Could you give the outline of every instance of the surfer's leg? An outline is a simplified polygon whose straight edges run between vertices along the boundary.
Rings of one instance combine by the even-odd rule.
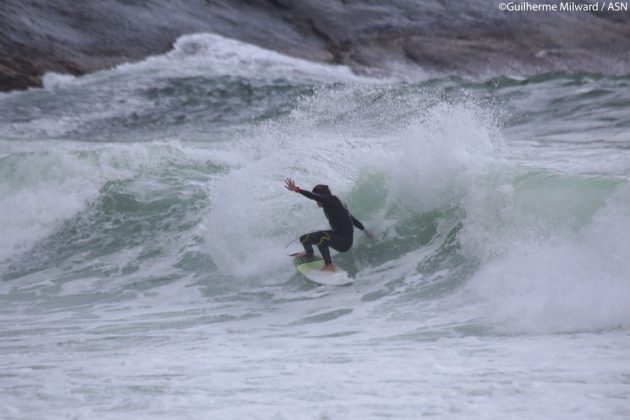
[[[315,242],[318,248],[326,266],[332,264],[329,247],[329,243],[331,239],[332,231],[320,231],[315,233],[317,234],[317,242]]]
[[[300,240],[304,247],[305,251],[305,257],[313,257],[313,245],[317,246],[324,261],[326,266],[332,264],[329,247],[331,246],[338,251],[343,252],[350,248],[352,242],[335,234],[332,230],[327,231],[318,231],[309,233],[302,236]]]
[[[321,243],[323,244],[318,244],[318,248],[324,260],[325,265],[329,265],[332,263],[329,248],[326,243],[326,241],[325,241]]]
[[[326,232],[322,232],[323,234],[318,245],[321,254],[324,259],[325,265],[322,271],[327,271],[334,272],[335,268],[331,260],[329,247],[341,252],[344,252],[350,249],[352,245],[352,238],[348,238],[340,236],[332,231],[328,231]]]
[[[319,232],[312,232],[314,233],[309,233],[305,234],[300,237],[300,241],[304,247],[305,251],[304,255],[300,255],[300,257],[312,258],[314,254],[314,251],[312,245],[317,242],[312,241],[314,240],[313,235]]]
[[[300,237],[300,241],[305,249],[304,257],[308,258],[312,258],[314,254],[313,245],[317,246],[326,264],[330,264],[331,262],[330,253],[328,247],[328,240],[329,242],[331,237],[330,235],[331,231],[318,231],[305,234]]]

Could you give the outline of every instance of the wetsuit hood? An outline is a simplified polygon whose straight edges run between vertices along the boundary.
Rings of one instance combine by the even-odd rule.
[[[327,185],[319,184],[314,187],[313,187],[312,191],[313,193],[323,195],[330,196],[331,194],[329,187]]]

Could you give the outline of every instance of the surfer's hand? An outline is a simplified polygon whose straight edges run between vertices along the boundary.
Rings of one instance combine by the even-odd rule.
[[[372,240],[373,238],[374,240],[374,236],[371,231],[370,231],[366,229],[364,229],[363,232],[368,238]]]
[[[291,191],[296,192],[300,189],[295,185],[295,183],[291,178],[287,178],[286,180],[285,178],[285,188],[286,188]]]

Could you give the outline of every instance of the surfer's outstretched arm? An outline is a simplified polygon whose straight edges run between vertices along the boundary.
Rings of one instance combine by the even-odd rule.
[[[303,195],[308,198],[323,204],[329,201],[330,197],[310,192],[310,191],[303,190],[296,186],[295,182],[290,178],[285,179],[285,188],[291,191],[299,193]]]

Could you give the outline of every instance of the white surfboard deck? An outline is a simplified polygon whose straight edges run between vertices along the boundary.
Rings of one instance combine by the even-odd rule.
[[[323,259],[319,259],[311,260],[307,262],[303,262],[299,259],[295,259],[296,269],[309,280],[322,285],[335,286],[341,286],[353,283],[347,272],[337,266],[335,272],[324,272],[320,270],[324,267],[324,263]]]

